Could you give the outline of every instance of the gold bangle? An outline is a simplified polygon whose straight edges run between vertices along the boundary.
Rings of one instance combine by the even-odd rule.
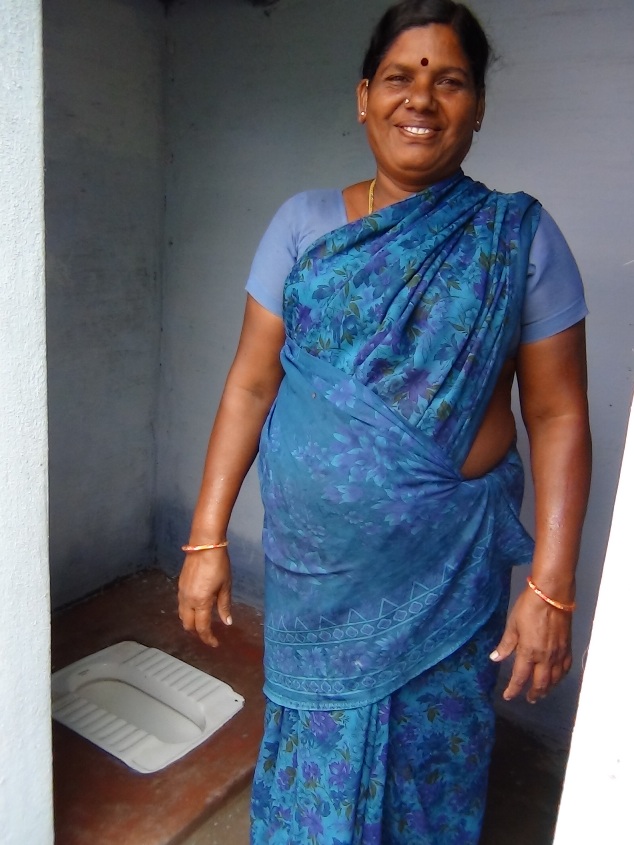
[[[537,596],[550,605],[562,611],[572,613],[576,607],[576,603],[574,602],[568,604],[559,602],[545,595],[533,582],[529,576],[526,580],[529,587]]]
[[[224,548],[228,546],[228,541],[226,539],[218,543],[199,545],[183,545],[181,548],[183,552],[187,553],[191,553],[201,551],[211,550],[220,548]]]

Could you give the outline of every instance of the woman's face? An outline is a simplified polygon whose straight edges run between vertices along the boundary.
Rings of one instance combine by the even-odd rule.
[[[471,145],[473,131],[477,129],[484,113],[484,95],[476,91],[470,66],[454,30],[447,25],[432,24],[404,31],[390,47],[371,82],[362,81],[357,90],[360,121],[366,125],[368,140],[377,162],[378,172],[387,177],[400,189],[414,192],[451,175],[458,170]]]

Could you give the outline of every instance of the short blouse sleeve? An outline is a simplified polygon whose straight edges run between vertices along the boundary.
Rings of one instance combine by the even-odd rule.
[[[305,191],[292,197],[281,206],[272,219],[256,251],[246,285],[246,291],[262,306],[277,316],[282,316],[284,283],[295,263],[314,241],[328,232],[345,224],[346,220],[345,208],[341,192],[333,189]]]
[[[570,327],[584,318],[589,313],[585,302],[582,280],[575,260],[563,235],[552,217],[542,208],[540,221],[530,250],[528,279],[522,316],[520,343],[530,343],[552,336]]]

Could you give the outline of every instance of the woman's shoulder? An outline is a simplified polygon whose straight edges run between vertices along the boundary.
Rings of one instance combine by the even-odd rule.
[[[541,216],[543,210],[541,202],[534,196],[524,191],[503,192],[503,191],[494,190],[490,193],[495,199],[494,205],[499,208],[499,203],[503,203],[506,208],[513,214],[516,220],[524,221],[524,226],[529,226],[533,236],[538,226]]]
[[[284,281],[297,260],[315,240],[345,223],[345,208],[341,191],[336,189],[315,189],[298,193],[290,197],[278,208],[261,240],[253,260],[246,289],[262,305],[274,313],[281,314],[282,292]]]
[[[323,188],[321,189],[310,189],[298,192],[287,198],[280,206],[277,213],[290,211],[308,213],[324,209],[336,208],[342,204],[342,190],[334,188]]]
[[[345,221],[345,209],[341,191],[336,189],[313,189],[296,193],[283,202],[275,212],[261,240],[258,251],[285,251],[296,260],[306,245]]]
[[[555,267],[557,271],[565,272],[565,275],[577,277],[580,282],[580,276],[578,268],[570,247],[562,231],[550,213],[541,205],[538,223],[531,246],[531,263],[543,269]]]
[[[341,190],[333,188],[313,189],[302,191],[293,195],[283,202],[275,214],[275,218],[288,221],[289,226],[300,232],[307,227],[312,229],[319,226],[322,219],[328,222],[332,220],[339,221],[345,212]]]
[[[282,204],[274,216],[269,229],[275,238],[283,239],[289,247],[291,253],[295,261],[303,253],[310,244],[325,234],[345,224],[346,220],[345,207],[341,190],[327,188],[306,190],[293,195]]]

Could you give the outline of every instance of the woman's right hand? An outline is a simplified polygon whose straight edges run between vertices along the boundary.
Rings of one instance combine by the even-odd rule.
[[[237,352],[228,376],[210,438],[200,491],[193,517],[189,542],[195,545],[215,542],[225,537],[233,507],[244,479],[257,453],[261,430],[276,396],[283,376],[280,354],[285,338],[284,322],[248,296],[243,326]],[[197,634],[205,644],[216,647],[219,643],[213,632],[213,607],[225,625],[231,625],[231,566],[226,547],[188,553],[179,578],[179,615],[185,630]]]
[[[223,623],[228,626],[232,624],[231,613],[231,568],[229,556],[225,547],[211,550],[196,552],[187,555],[179,578],[178,601],[179,616],[186,631],[196,634],[207,645],[216,647],[220,644],[213,632],[213,610],[215,605],[217,613]]]

